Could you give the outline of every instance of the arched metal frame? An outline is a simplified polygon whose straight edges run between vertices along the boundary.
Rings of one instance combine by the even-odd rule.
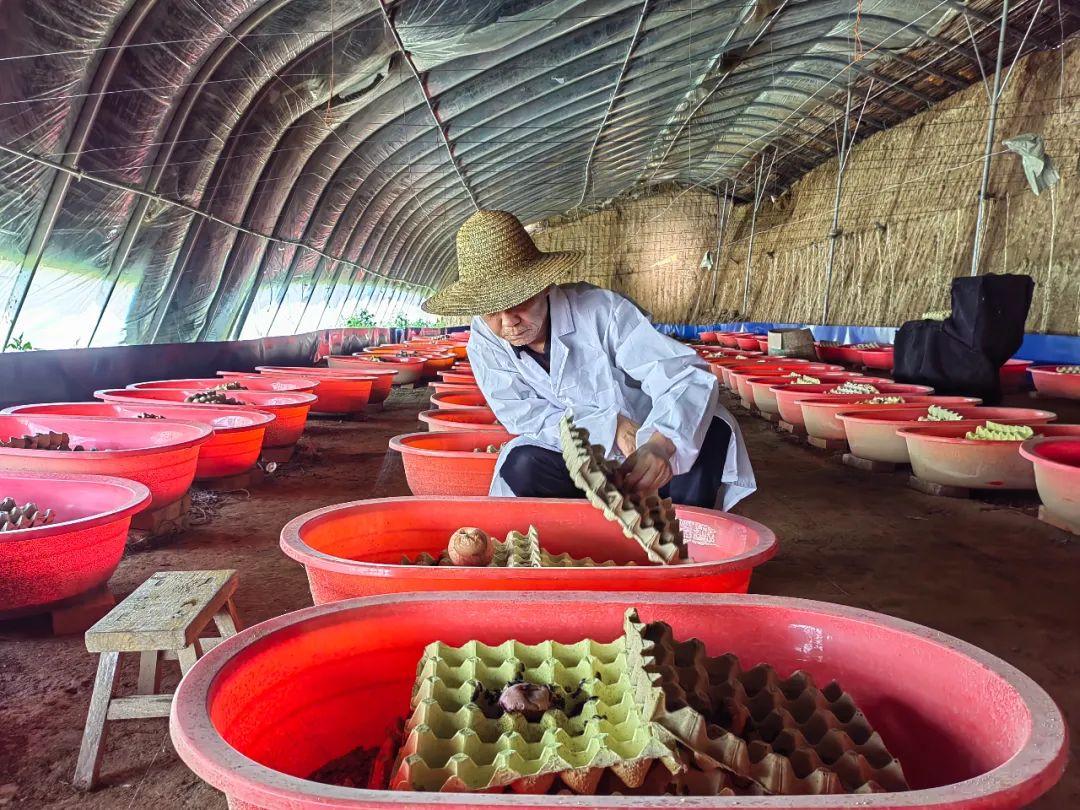
[[[657,184],[730,189],[735,200],[752,196],[753,167],[763,154],[776,154],[772,188],[783,188],[827,158],[852,85],[868,93],[863,132],[884,129],[979,78],[975,49],[988,54],[999,34],[1000,0],[798,0],[763,4],[753,0],[516,0],[361,0],[347,4],[305,0],[7,0],[0,38],[0,148],[0,232],[0,334],[10,336],[45,322],[59,295],[80,313],[66,329],[68,345],[228,339],[335,325],[358,309],[410,309],[453,276],[453,233],[476,206],[509,209],[526,221],[597,206]],[[1037,0],[1013,0],[1003,35],[1014,49],[1048,47],[1079,27],[1074,13],[1061,20],[1047,3],[1024,39]]]

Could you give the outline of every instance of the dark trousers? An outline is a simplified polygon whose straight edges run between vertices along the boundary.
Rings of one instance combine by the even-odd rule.
[[[566,469],[561,453],[536,446],[520,446],[510,451],[501,469],[501,475],[517,497],[580,498],[584,495],[575,485]],[[686,473],[676,476],[660,491],[661,497],[671,497],[674,503],[712,508],[715,504],[717,493],[721,486],[728,446],[733,434],[729,425],[719,418],[714,418],[705,436],[701,450],[692,468]]]

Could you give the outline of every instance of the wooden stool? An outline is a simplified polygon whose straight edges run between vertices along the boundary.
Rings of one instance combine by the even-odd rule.
[[[233,601],[238,579],[235,570],[157,572],[86,632],[85,641],[87,650],[100,656],[74,779],[76,789],[91,790],[97,782],[108,721],[168,717],[173,694],[159,694],[161,660],[178,660],[182,674],[186,674],[203,652],[238,632],[239,622]],[[140,657],[137,692],[134,696],[114,697],[119,679],[120,653],[137,653]],[[212,619],[220,637],[199,639]]]

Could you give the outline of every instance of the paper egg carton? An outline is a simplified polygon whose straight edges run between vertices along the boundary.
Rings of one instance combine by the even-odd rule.
[[[391,775],[389,788],[402,790],[544,793],[564,789],[588,795],[596,792],[603,778],[607,789],[632,790],[641,787],[656,761],[672,772],[683,767],[671,748],[658,738],[656,726],[644,719],[628,673],[624,639],[606,643],[584,640],[570,646],[551,641],[529,646],[512,640],[493,647],[474,641],[455,648],[437,641],[427,646],[418,667],[404,739]],[[529,722],[523,714],[500,712],[496,697],[505,685],[521,681],[552,686],[561,699],[536,722]]]
[[[671,500],[654,495],[642,495],[623,493],[617,484],[615,468],[606,458],[602,447],[590,444],[588,431],[573,424],[568,413],[560,422],[560,435],[563,458],[569,473],[576,486],[583,490],[590,503],[601,511],[608,520],[617,523],[627,537],[639,543],[651,561],[668,564],[681,562],[687,558],[687,548]]]
[[[531,526],[526,534],[511,530],[504,543],[497,543],[492,566],[501,567],[612,567],[619,564],[611,560],[597,561],[590,557],[576,558],[567,553],[553,554],[542,548],[537,527]]]
[[[708,656],[700,640],[676,641],[667,623],[642,623],[632,609],[625,620],[626,650],[638,697],[650,718],[666,731],[665,740],[689,751],[697,768],[706,772],[721,770],[732,778],[726,781],[721,774],[710,774],[716,788],[733,787],[737,793],[753,792],[758,787],[764,794],[799,795],[901,791],[909,789],[900,765],[850,697],[834,682],[820,690],[809,675],[799,670],[785,679],[765,663],[744,671],[735,655]],[[684,783],[692,778],[705,779],[691,772],[683,776]],[[707,783],[697,785],[696,789],[711,789]]]

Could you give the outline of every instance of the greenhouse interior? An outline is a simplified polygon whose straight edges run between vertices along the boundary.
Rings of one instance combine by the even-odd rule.
[[[1080,1],[1052,0],[0,0],[0,807],[385,810],[499,808],[1077,810],[1080,792]]]

